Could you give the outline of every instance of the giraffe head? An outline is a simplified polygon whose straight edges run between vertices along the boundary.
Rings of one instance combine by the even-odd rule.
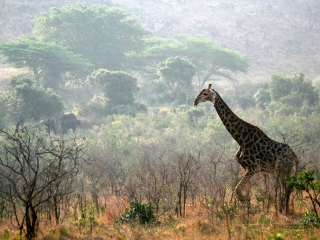
[[[211,88],[211,83],[210,85],[209,83],[207,88],[202,90],[197,97],[194,102],[194,106],[196,106],[200,103],[202,102],[211,101],[213,103],[215,103],[216,92],[212,89]]]

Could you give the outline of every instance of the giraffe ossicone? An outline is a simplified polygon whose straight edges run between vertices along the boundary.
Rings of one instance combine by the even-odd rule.
[[[216,91],[212,88],[210,83],[207,88],[202,90],[194,101],[194,106],[196,106],[200,103],[209,101],[212,102],[222,122],[230,134],[240,146],[236,154],[237,161],[245,171],[244,175],[235,188],[237,195],[242,196],[242,192],[247,184],[249,183],[254,174],[261,172],[275,173],[280,180],[282,185],[285,185],[285,177],[290,175],[294,165],[297,161],[297,157],[289,145],[275,141],[270,138],[258,127],[239,118],[228,106]],[[285,199],[287,206],[290,199]]]

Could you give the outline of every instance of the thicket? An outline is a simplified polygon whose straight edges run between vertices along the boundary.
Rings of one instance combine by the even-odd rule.
[[[154,109],[148,113],[139,113],[134,117],[123,115],[113,115],[108,117],[102,125],[86,130],[81,128],[78,133],[79,137],[84,136],[88,145],[85,160],[76,178],[68,187],[72,192],[67,195],[61,194],[59,202],[59,224],[70,220],[84,233],[91,233],[93,228],[98,228],[97,218],[108,212],[111,197],[115,197],[119,200],[124,198],[127,203],[134,202],[139,205],[134,208],[145,206],[141,211],[151,218],[158,216],[174,216],[172,220],[190,216],[195,206],[202,204],[206,213],[206,221],[212,224],[217,221],[227,221],[232,236],[233,222],[238,221],[250,222],[258,212],[265,213],[272,212],[275,208],[274,190],[275,183],[272,175],[262,174],[253,179],[250,200],[253,204],[241,205],[231,200],[232,192],[241,175],[241,170],[234,157],[238,147],[231,138],[213,110],[206,111],[205,104],[196,109],[203,111],[203,115],[193,115],[192,119],[188,113],[194,107],[184,106],[185,111],[166,111],[164,115],[159,113],[164,109]],[[318,146],[318,141],[306,141],[302,139],[312,139],[316,140],[319,133],[314,129],[319,129],[318,114],[311,115],[301,123],[300,116],[289,115],[284,123],[282,116],[274,116],[266,118],[265,111],[258,108],[254,108],[242,113],[241,117],[257,124],[271,137],[279,141],[283,141],[282,136],[290,144],[299,156],[301,170],[306,167],[315,169],[314,179],[317,179],[319,168],[317,161],[319,157]],[[316,211],[309,211],[310,202],[302,198],[301,191],[296,191],[290,204],[291,214],[297,212],[311,214]],[[7,202],[5,195],[1,195],[1,222],[11,222],[16,225],[12,206]],[[39,210],[38,222],[54,222],[54,211],[48,199]],[[112,216],[112,220],[123,218],[119,223],[133,223],[135,218],[139,219],[139,215],[131,208],[124,212],[124,203],[122,210]],[[169,221],[160,217],[159,225]],[[303,216],[301,221],[307,221],[307,217]],[[319,205],[315,204],[313,209],[317,209]],[[48,136],[43,135],[44,141]],[[254,110],[256,115],[250,114]],[[155,208],[150,208],[149,203]],[[241,216],[241,220],[236,220]],[[305,189],[296,187],[300,190]]]

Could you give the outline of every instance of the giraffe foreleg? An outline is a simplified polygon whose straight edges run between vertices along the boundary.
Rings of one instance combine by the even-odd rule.
[[[245,174],[242,178],[237,185],[235,189],[236,193],[238,196],[242,196],[243,195],[242,193],[245,188],[250,181],[254,174],[254,172],[249,170],[246,170]]]
[[[236,159],[238,162],[242,167],[242,168],[247,169],[247,165],[245,164],[246,160],[244,159],[246,159],[245,155],[246,157],[245,149],[241,147],[240,146],[236,154]]]
[[[243,149],[240,147],[239,148],[236,154],[236,157],[238,161],[240,160],[240,156]]]

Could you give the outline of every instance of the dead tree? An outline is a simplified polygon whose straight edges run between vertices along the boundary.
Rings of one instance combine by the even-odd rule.
[[[86,145],[82,139],[53,139],[49,136],[43,136],[38,132],[34,133],[26,126],[12,130],[0,130],[0,138],[2,139],[0,143],[0,181],[3,185],[0,189],[0,196],[10,203],[14,213],[16,224],[20,231],[25,230],[26,235],[26,239],[35,239],[37,231],[39,210],[44,205],[52,205],[55,210],[55,217],[58,224],[59,222],[59,203],[63,197],[71,193],[72,189],[72,183],[76,176],[79,168]]]

